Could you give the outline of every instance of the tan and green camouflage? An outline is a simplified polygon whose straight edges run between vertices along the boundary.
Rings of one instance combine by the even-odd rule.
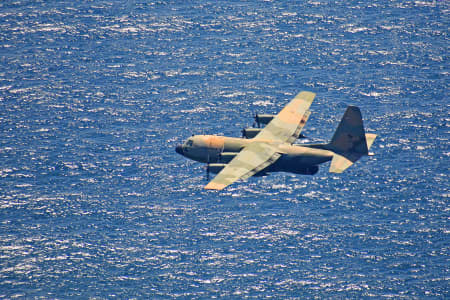
[[[352,106],[348,107],[330,143],[324,144],[307,144],[301,145],[293,144],[298,138],[310,114],[309,108],[315,97],[314,93],[302,91],[275,116],[265,115],[265,119],[271,120],[261,131],[253,130],[254,137],[249,139],[207,135],[198,135],[188,138],[184,144],[176,147],[177,152],[191,159],[201,162],[207,163],[211,171],[218,171],[217,176],[206,185],[204,189],[221,190],[238,180],[246,179],[254,175],[266,175],[267,173],[281,171],[312,175],[316,173],[320,164],[331,160],[329,172],[341,173],[364,155],[369,155],[368,151],[376,138],[376,134],[365,133],[361,113],[358,107]]]

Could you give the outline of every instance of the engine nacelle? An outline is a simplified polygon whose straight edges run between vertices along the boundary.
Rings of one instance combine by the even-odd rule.
[[[268,124],[275,116],[276,115],[264,114],[256,114],[254,118],[256,123],[260,126],[260,124]]]
[[[253,138],[262,130],[259,128],[247,128],[242,130],[242,136],[249,139],[252,138]]]
[[[231,161],[238,153],[234,152],[222,152],[219,156],[219,161],[222,163],[227,163]]]
[[[212,163],[207,166],[208,170],[208,172],[214,173],[216,174],[220,172],[226,165],[227,164],[219,163]]]

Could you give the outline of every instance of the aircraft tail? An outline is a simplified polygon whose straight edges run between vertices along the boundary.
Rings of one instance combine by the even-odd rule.
[[[377,135],[375,134],[365,133],[361,113],[358,107],[354,106],[348,106],[346,111],[333,136],[330,143],[328,144],[326,148],[334,152],[329,171],[335,173],[341,173],[364,155],[369,155],[369,150],[373,143]]]

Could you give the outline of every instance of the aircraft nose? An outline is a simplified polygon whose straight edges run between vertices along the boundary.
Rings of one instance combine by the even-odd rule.
[[[183,150],[182,145],[177,145],[175,149],[176,152],[182,155],[183,155]]]

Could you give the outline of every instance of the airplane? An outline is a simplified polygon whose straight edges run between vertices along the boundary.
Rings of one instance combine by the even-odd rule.
[[[218,174],[203,188],[210,190],[221,190],[239,180],[244,180],[252,176],[264,176],[274,172],[287,172],[305,175],[315,175],[319,169],[318,165],[332,160],[328,172],[341,173],[363,156],[372,154],[368,152],[377,135],[372,133],[365,133],[361,112],[357,106],[348,106],[330,142],[319,144],[292,144],[298,139],[302,137],[301,132],[307,121],[310,114],[309,108],[315,97],[315,93],[303,91],[295,96],[277,115],[255,115],[255,120],[259,127],[263,124],[264,128],[250,128],[244,129],[242,138],[208,135],[194,135],[188,138],[183,145],[176,145],[176,152],[190,159],[207,164],[207,173],[209,178],[209,172]]]

